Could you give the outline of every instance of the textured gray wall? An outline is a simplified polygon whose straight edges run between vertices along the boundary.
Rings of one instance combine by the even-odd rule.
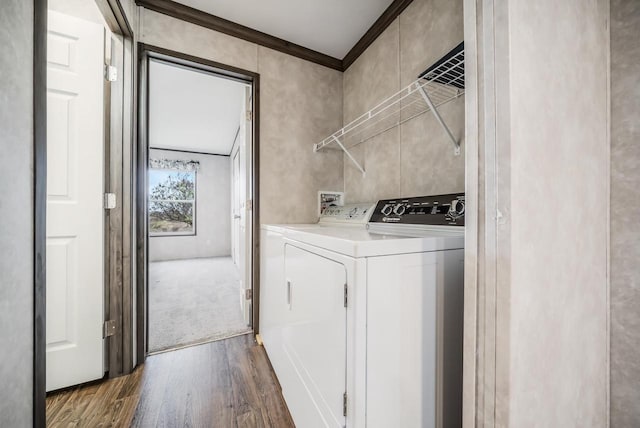
[[[140,7],[140,40],[145,43],[169,49],[260,73],[260,223],[304,223],[317,221],[317,190],[341,190],[343,186],[343,166],[342,155],[338,152],[314,153],[312,149],[314,144],[340,127],[342,123],[342,73],[265,47],[144,9]]]
[[[465,0],[465,14],[468,74],[473,78],[467,96],[467,131],[468,229],[465,253],[465,426],[536,427],[607,427],[608,339],[607,335],[608,287],[609,120],[608,115],[609,0],[519,1]]]
[[[611,0],[611,224],[610,251],[611,353],[611,428],[640,427],[640,241],[640,141],[640,2],[636,0]]]
[[[350,122],[417,79],[418,75],[463,40],[463,19],[462,0],[415,0],[344,73],[344,124]],[[345,155],[344,160],[345,191],[347,202],[364,202],[401,196],[414,196],[464,191],[465,163],[464,155],[455,156],[451,142],[432,114],[428,113],[408,121],[355,147],[351,151],[367,172],[365,178]],[[464,140],[464,96],[438,108],[441,114],[455,137]]]
[[[32,424],[33,295],[33,112],[32,96],[33,92],[33,2],[29,0],[3,0],[0,9],[0,155],[0,237],[0,383],[0,427],[28,427]]]
[[[498,180],[510,180],[510,204],[501,221],[509,225],[509,257],[498,262],[497,275],[509,284],[508,304],[509,341],[495,353],[508,353],[508,397],[497,394],[496,403],[509,405],[509,427],[605,427],[607,420],[607,375],[608,367],[607,308],[608,222],[607,215],[609,159],[608,106],[609,0],[539,0],[534,2],[509,1],[509,76],[510,95],[509,170],[497,172]]]
[[[172,159],[195,160],[200,162],[200,169],[196,175],[196,236],[181,236],[149,237],[149,261],[156,261],[225,256],[231,255],[231,232],[230,157],[185,153],[161,150],[150,150],[150,157]]]

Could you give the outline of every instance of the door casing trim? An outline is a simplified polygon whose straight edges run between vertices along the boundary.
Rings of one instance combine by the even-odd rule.
[[[47,157],[47,96],[46,91],[47,81],[47,24],[48,0],[34,0],[33,96],[33,134],[34,194],[33,232],[34,258],[33,262],[34,270],[33,275],[34,281],[33,356],[33,426],[37,428],[46,428],[46,217]]]

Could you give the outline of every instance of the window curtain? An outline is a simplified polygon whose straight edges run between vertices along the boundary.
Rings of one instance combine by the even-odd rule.
[[[160,158],[149,158],[149,167],[152,169],[167,169],[183,171],[194,172],[198,171],[200,167],[200,162],[192,160],[180,160]]]

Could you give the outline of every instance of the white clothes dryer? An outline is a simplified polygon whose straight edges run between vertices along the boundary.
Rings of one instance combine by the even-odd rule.
[[[262,232],[260,305],[260,332],[265,348],[282,387],[283,394],[296,425],[303,427],[445,427],[461,425],[463,292],[464,194],[443,195],[379,201],[371,213],[367,208],[350,206],[326,213],[316,225],[263,225]]]

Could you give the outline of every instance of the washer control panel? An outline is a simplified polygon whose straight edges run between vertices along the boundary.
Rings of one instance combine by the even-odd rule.
[[[364,203],[362,204],[348,204],[341,206],[330,206],[325,209],[320,217],[319,223],[341,223],[362,224],[366,224],[369,220],[374,210],[374,203]]]
[[[464,226],[465,206],[465,197],[464,193],[451,194],[405,198],[382,200],[378,202],[370,219],[370,223],[430,225]]]

